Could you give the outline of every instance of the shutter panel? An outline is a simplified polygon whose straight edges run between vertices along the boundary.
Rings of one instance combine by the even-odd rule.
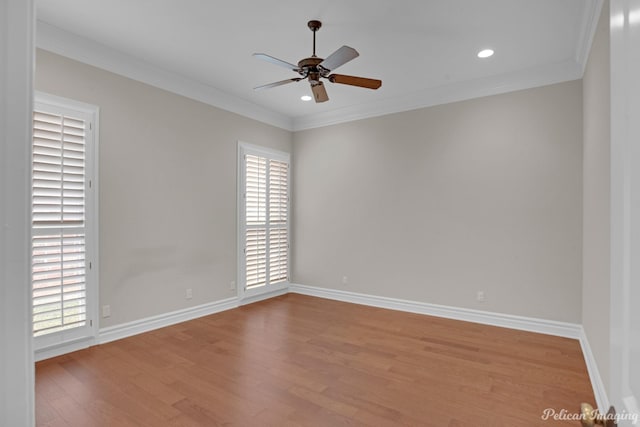
[[[269,166],[269,223],[270,227],[269,236],[269,283],[272,284],[288,280],[288,250],[289,246],[288,241],[288,196],[289,192],[288,185],[288,163],[270,159]]]
[[[44,227],[48,225],[58,225],[62,219],[62,144],[61,140],[62,132],[62,117],[43,113],[34,112],[33,145],[32,196],[32,214],[33,226]]]
[[[246,155],[246,160],[245,194],[246,204],[246,221],[248,225],[257,225],[264,224],[266,217],[266,159],[250,155]]]
[[[247,288],[266,285],[266,242],[267,238],[266,229],[266,201],[267,197],[266,186],[267,165],[265,158],[249,155],[245,155],[245,201],[246,223],[247,227],[245,235],[245,264],[246,284]]]
[[[269,220],[271,224],[283,224],[287,222],[288,216],[288,164],[284,162],[274,160],[270,160],[269,175]]]
[[[259,286],[266,284],[266,228],[257,228],[255,229],[248,229],[246,233],[245,259],[246,265],[246,287],[249,288]]]
[[[85,120],[38,111],[34,111],[33,120],[32,206],[32,296],[34,337],[86,325],[86,302],[85,182]]]
[[[73,227],[84,226],[85,186],[85,126],[84,121],[35,111],[34,116],[33,143],[33,201],[32,210],[34,227]]]
[[[83,226],[85,218],[85,123],[81,120],[65,117],[63,129],[63,178],[62,182],[63,192],[63,222],[67,227],[72,226]]]
[[[270,242],[269,247],[269,283],[272,284],[288,280],[288,232],[287,228],[270,228],[269,237]]]

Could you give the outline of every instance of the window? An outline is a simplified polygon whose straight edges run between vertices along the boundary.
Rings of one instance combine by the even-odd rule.
[[[240,250],[239,259],[240,295],[246,297],[287,288],[289,279],[289,220],[290,158],[289,154],[239,142],[239,210],[239,228],[238,245]]]
[[[32,175],[32,243],[31,247],[33,328],[36,349],[93,336],[94,332],[92,318],[96,284],[96,226],[94,205],[97,183],[94,178],[95,142],[97,108],[65,99],[37,93],[33,116]]]

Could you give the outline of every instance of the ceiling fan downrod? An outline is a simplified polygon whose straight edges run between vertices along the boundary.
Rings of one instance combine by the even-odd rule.
[[[312,20],[308,22],[308,26],[313,33],[313,53],[312,57],[316,57],[316,33],[321,27],[321,22],[317,20]]]

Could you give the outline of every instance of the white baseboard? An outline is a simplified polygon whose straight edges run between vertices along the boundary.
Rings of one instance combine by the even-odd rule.
[[[272,298],[286,294],[289,292],[288,285],[287,286],[271,291],[264,293],[257,294],[246,296],[239,300],[239,305],[245,305],[250,304],[264,300]]]
[[[100,329],[97,341],[98,344],[103,344],[142,333],[194,319],[238,307],[238,301],[237,297],[234,297],[226,299],[171,312],[105,328]]]
[[[578,324],[497,313],[419,302],[330,289],[294,284],[290,284],[290,292],[365,305],[458,320],[508,328],[571,338],[580,339],[582,327]]]
[[[576,339],[579,341],[582,350],[598,408],[605,412],[609,409],[609,402],[606,391],[598,370],[596,362],[582,325],[513,315],[446,306],[357,293],[295,284],[291,284],[289,290],[294,293],[390,309],[434,316],[489,325]]]
[[[624,407],[624,411],[626,411],[626,414],[640,414],[640,407],[634,395],[630,395],[622,398],[622,400]],[[637,425],[638,421],[637,420],[628,425]],[[617,413],[623,413],[625,412],[619,411]]]
[[[84,337],[45,347],[34,351],[34,361],[37,362],[47,359],[63,355],[72,352],[81,350],[96,344],[94,337]]]
[[[581,326],[580,343],[587,368],[597,405],[601,412],[606,413],[610,405],[606,390],[598,369],[596,360],[592,351],[584,329]]]

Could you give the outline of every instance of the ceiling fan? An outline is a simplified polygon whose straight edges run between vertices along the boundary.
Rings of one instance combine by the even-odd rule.
[[[316,56],[316,33],[322,25],[320,21],[316,20],[312,20],[307,23],[309,28],[313,33],[313,53],[311,57],[305,58],[299,61],[297,66],[263,53],[254,53],[253,56],[257,58],[289,69],[298,73],[302,77],[296,77],[256,87],[253,90],[260,90],[275,87],[302,80],[308,79],[311,86],[312,92],[317,103],[324,102],[329,99],[323,83],[320,79],[326,79],[331,82],[372,89],[378,89],[382,84],[381,80],[338,74],[329,74],[334,70],[359,56],[359,53],[354,49],[348,46],[343,46],[330,55],[325,59]]]

